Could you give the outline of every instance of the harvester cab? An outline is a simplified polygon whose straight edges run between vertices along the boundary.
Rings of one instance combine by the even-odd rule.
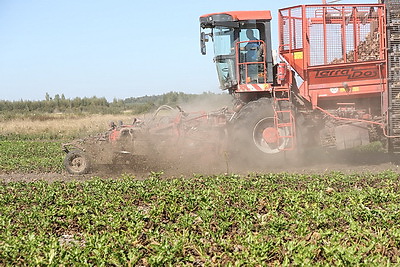
[[[212,39],[214,46],[214,59],[216,66],[221,89],[233,92],[240,88],[244,89],[259,84],[273,83],[273,65],[271,43],[271,26],[270,28],[271,15],[269,11],[239,11],[237,12],[229,12],[209,14],[200,17],[201,34],[200,38],[202,55],[206,55],[206,42]]]
[[[246,150],[252,158],[258,158],[264,155],[276,154],[282,151],[291,150],[295,147],[294,120],[290,103],[290,89],[292,81],[292,76],[286,64],[274,64],[271,41],[271,24],[272,17],[270,11],[232,11],[220,13],[207,14],[200,17],[200,42],[202,55],[206,54],[206,42],[212,39],[214,47],[214,61],[216,65],[221,90],[228,90],[236,100],[234,108],[235,114],[231,120],[232,125],[230,135],[234,142],[237,152],[241,154]]]

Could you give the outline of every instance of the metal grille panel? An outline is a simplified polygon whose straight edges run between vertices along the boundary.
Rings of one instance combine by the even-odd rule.
[[[392,0],[390,1],[385,1],[387,12],[387,23],[388,49],[388,65],[389,87],[389,114],[388,118],[389,130],[389,135],[400,135],[400,0]],[[390,149],[394,152],[400,152],[400,138],[393,138],[390,143]]]
[[[280,42],[283,47],[283,49],[288,50],[292,50],[299,49],[303,48],[303,33],[302,22],[303,24],[302,17],[302,10],[301,6],[296,8],[288,9],[281,12],[282,16],[281,17],[282,22],[281,23],[281,38]]]
[[[281,29],[281,51],[290,53],[291,50],[300,49],[307,49],[306,53],[309,55],[309,66],[349,63],[371,61],[384,59],[384,54],[381,52],[384,46],[379,31],[380,26],[379,11],[383,6],[359,5],[350,6],[348,5],[333,5],[325,6],[314,5],[310,6],[303,6],[280,10],[282,24]],[[306,41],[303,36],[307,36]],[[306,27],[304,30],[303,22]],[[303,19],[303,10],[305,18]]]

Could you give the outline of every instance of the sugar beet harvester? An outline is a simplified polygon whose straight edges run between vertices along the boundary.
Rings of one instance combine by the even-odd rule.
[[[229,158],[236,158],[247,163],[258,162],[266,163],[281,155],[294,155],[305,148],[314,146],[334,148],[342,150],[380,142],[391,152],[400,152],[400,0],[391,0],[380,4],[302,5],[281,9],[278,14],[279,28],[279,51],[274,55],[272,48],[270,23],[272,19],[270,11],[239,11],[208,14],[200,17],[201,38],[201,52],[206,55],[206,42],[212,39],[214,46],[214,57],[221,89],[228,91],[235,99],[233,110],[224,109],[214,112],[187,113],[179,109],[178,114],[167,118],[161,112],[172,107],[163,106],[147,121],[136,120],[130,125],[114,125],[104,134],[66,144],[62,147],[67,154],[64,163],[68,173],[81,174],[89,172],[91,164],[129,160],[134,165],[141,165],[143,158],[150,156],[150,162],[160,160],[157,156],[166,154],[179,160],[187,158],[189,162],[198,160],[201,155],[208,157],[229,150]]]
[[[248,157],[267,157],[271,154],[300,150],[305,147],[316,146],[331,147],[341,150],[367,145],[373,142],[380,142],[391,152],[400,152],[400,0],[393,0],[375,4],[343,4],[301,5],[280,9],[278,14],[279,28],[279,49],[275,56],[271,47],[271,13],[267,11],[241,11],[207,14],[200,17],[200,41],[202,54],[206,54],[206,42],[213,40],[216,66],[221,89],[229,91],[235,98],[234,114],[230,121],[230,138],[249,149]]]

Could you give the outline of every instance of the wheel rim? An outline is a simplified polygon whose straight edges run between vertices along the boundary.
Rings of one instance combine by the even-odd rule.
[[[74,155],[69,161],[69,166],[72,171],[77,172],[81,172],[85,170],[87,165],[86,159],[83,157],[79,155]]]
[[[257,148],[264,153],[269,154],[275,154],[280,152],[287,146],[288,142],[288,138],[278,138],[278,136],[287,136],[288,129],[284,128],[280,128],[276,130],[274,123],[274,117],[270,117],[268,118],[263,118],[257,123],[253,129],[253,141]]]

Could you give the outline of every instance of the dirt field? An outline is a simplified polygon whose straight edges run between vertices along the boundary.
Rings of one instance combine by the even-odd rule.
[[[110,166],[112,165],[98,165],[90,174],[82,175],[71,175],[67,173],[34,173],[26,174],[22,173],[0,174],[0,180],[6,182],[13,182],[20,181],[29,182],[41,180],[50,182],[59,181],[81,181],[91,179],[95,177],[115,179],[125,175],[135,176],[138,179],[146,179],[153,172],[162,172],[161,177],[165,178],[174,177],[189,177],[194,174],[211,175],[230,173],[245,175],[249,173],[279,173],[283,172],[304,174],[305,173],[313,174],[317,173],[321,174],[333,172],[341,172],[346,174],[359,173],[376,173],[391,170],[400,173],[400,164],[399,156],[392,156],[386,153],[374,152],[365,153],[343,152],[322,153],[311,156],[309,154],[302,165],[282,161],[277,164],[261,167],[246,168],[246,166],[239,167],[227,164],[222,158],[218,163],[210,165],[196,164],[190,166],[186,164],[173,163],[160,165],[147,166],[143,166],[139,169],[124,165]]]

